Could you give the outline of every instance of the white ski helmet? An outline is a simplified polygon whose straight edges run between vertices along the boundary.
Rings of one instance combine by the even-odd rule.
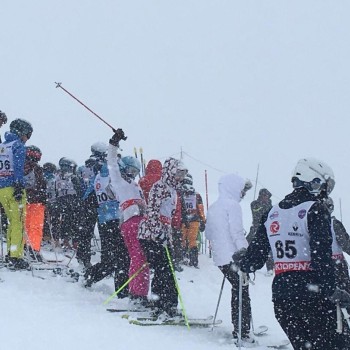
[[[102,142],[97,142],[91,145],[91,151],[93,155],[98,154],[96,155],[103,154],[107,154],[108,148],[107,144],[106,144]]]
[[[324,162],[314,158],[304,158],[299,160],[292,174],[292,179],[291,179],[294,188],[301,187],[305,187],[310,193],[315,194],[320,194],[323,189],[329,194],[331,193],[335,185],[334,174],[331,168]]]

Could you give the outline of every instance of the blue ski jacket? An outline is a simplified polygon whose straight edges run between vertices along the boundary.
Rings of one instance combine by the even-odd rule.
[[[16,134],[9,132],[5,132],[5,140],[0,146],[0,156],[3,151],[7,145],[13,142],[11,149],[13,156],[13,172],[7,176],[0,176],[0,188],[13,187],[14,183],[18,183],[24,186],[24,168],[26,151],[25,144],[21,140]]]

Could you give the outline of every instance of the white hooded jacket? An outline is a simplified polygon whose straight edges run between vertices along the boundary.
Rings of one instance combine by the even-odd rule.
[[[218,183],[219,197],[209,208],[207,214],[207,220],[205,233],[206,237],[211,243],[214,265],[221,266],[229,264],[232,260],[233,253],[243,248],[248,246],[242,220],[242,210],[240,204],[242,191],[245,185],[245,180],[239,176],[234,174],[230,174],[221,177]]]

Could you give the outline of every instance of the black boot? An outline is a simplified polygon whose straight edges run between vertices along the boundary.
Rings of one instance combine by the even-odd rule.
[[[8,267],[13,270],[24,270],[29,269],[29,263],[22,258],[19,258],[9,257],[9,262]]]
[[[198,265],[198,249],[196,246],[195,248],[191,248],[189,254],[190,260],[189,264],[190,266],[194,266],[195,268],[199,268]]]

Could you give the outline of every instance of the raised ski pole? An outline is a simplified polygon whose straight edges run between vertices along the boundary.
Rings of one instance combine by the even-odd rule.
[[[143,157],[143,149],[142,147],[139,149],[140,153],[140,158],[141,164],[142,174],[144,177],[145,173],[144,159]]]
[[[56,88],[60,88],[64,91],[74,99],[78,102],[89,111],[99,119],[113,130],[113,132],[116,132],[116,129],[107,122],[96,113],[92,110],[76,97],[62,86],[62,83],[58,82],[55,82],[56,86]]]
[[[145,262],[128,280],[116,291],[108,298],[103,302],[104,305],[108,303],[121,291],[143,270],[147,265],[148,267],[148,262]]]
[[[190,329],[190,327],[187,316],[184,306],[182,298],[176,276],[173,265],[172,261],[168,247],[165,247],[166,252],[169,263],[170,268],[174,279],[175,284],[179,299],[182,311],[183,311],[184,319],[185,319],[185,323],[188,329]]]
[[[256,196],[257,185],[259,174],[259,163],[257,167],[257,172],[256,177],[254,191],[254,201]]]

